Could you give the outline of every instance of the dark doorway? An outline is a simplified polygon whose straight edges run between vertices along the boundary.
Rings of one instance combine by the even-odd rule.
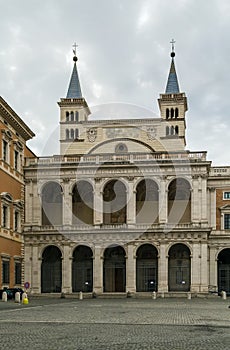
[[[62,258],[60,249],[55,246],[48,246],[44,251],[42,256],[41,275],[41,292],[44,293],[57,293],[61,292],[62,286]]]
[[[168,272],[168,283],[169,291],[178,291],[185,292],[190,291],[191,275],[191,271],[190,250],[186,245],[182,244],[176,244],[171,247],[169,251]]]
[[[230,295],[230,248],[226,248],[221,251],[218,256],[218,292],[224,291],[228,294],[226,295]]]
[[[150,244],[145,244],[141,246],[140,246],[137,251],[136,268],[136,291],[139,292],[148,292],[157,291],[157,265],[158,267],[157,258],[157,249],[153,246]]]
[[[104,292],[125,292],[126,278],[126,267],[125,250],[120,246],[116,246],[114,247],[110,247],[105,250],[104,257]]]
[[[93,257],[92,251],[89,247],[80,245],[75,249],[73,254],[72,269],[72,291],[75,292],[92,292],[93,284],[93,264],[92,255]]]

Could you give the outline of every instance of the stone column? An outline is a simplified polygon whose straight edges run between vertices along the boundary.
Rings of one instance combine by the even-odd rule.
[[[168,219],[168,192],[166,189],[166,178],[165,176],[162,180],[161,178],[159,193],[159,223],[161,224],[167,223]]]
[[[24,249],[24,278],[25,282],[29,282],[31,285],[32,277],[32,245],[26,243]],[[31,287],[32,289],[32,284]]]
[[[134,191],[133,184],[133,178],[131,178],[131,179],[128,183],[129,189],[128,187],[127,198],[127,224],[130,225],[135,225],[136,221],[136,191]]]
[[[31,264],[31,281],[27,281],[30,282],[31,282],[31,293],[41,293],[41,258],[39,258],[39,249],[38,244],[34,243],[32,247]]]
[[[209,284],[216,287],[216,290],[218,290],[218,269],[217,252],[215,247],[210,247],[210,251],[209,266]]]
[[[210,201],[209,199],[210,205],[210,224],[213,229],[216,230],[216,190],[217,189],[213,188],[208,189],[210,190]]]
[[[93,221],[94,219],[94,225],[101,225],[103,222],[103,194],[101,191],[101,179],[99,178],[95,178],[94,195],[94,216]]]
[[[191,259],[191,292],[198,292],[200,291],[201,277],[201,260],[200,243],[193,243],[193,251]]]
[[[103,258],[101,255],[101,246],[95,246],[94,258],[93,263],[93,290],[96,294],[100,294],[103,293]]]
[[[70,193],[69,179],[63,179],[63,218],[63,225],[71,225],[72,223],[72,193]]]
[[[207,222],[207,177],[205,174],[202,178],[201,185],[202,190],[201,195],[201,221],[206,222]]]
[[[62,292],[65,293],[71,293],[72,291],[72,261],[71,250],[70,246],[66,244],[66,245],[63,246],[63,250],[62,269]]]
[[[134,246],[131,244],[129,244],[127,248],[126,270],[126,292],[135,293],[136,291],[136,258],[134,255]]]
[[[158,259],[158,292],[168,292],[168,257],[166,254],[166,244],[161,244],[160,247],[160,253]]]
[[[199,222],[200,220],[199,214],[200,212],[199,205],[200,207],[199,189],[198,175],[194,175],[193,178],[193,189],[191,193],[191,222],[194,223]]]
[[[207,243],[205,242],[203,243],[201,243],[201,256],[200,260],[201,268],[201,282],[200,291],[203,292],[208,292],[208,272],[209,274],[208,267],[208,250]]]

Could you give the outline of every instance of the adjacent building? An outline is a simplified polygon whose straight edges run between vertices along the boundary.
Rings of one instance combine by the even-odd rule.
[[[0,267],[0,289],[6,287],[21,287],[22,282],[24,249],[23,244],[23,239],[24,205],[25,185],[23,172],[24,160],[27,156],[32,157],[35,155],[26,147],[26,142],[35,135],[29,128],[7,103],[1,96],[0,98],[0,187]]]
[[[24,169],[26,182],[24,239],[25,243],[25,279],[31,283],[31,293],[62,293],[93,292],[99,295],[106,293],[143,293],[155,291],[159,293],[185,293],[202,294],[224,290],[230,293],[230,167],[212,167],[211,162],[206,159],[206,151],[193,152],[186,150],[186,112],[188,108],[186,94],[180,91],[175,65],[175,53],[172,49],[170,69],[165,91],[158,98],[160,113],[158,118],[141,118],[97,120],[90,116],[90,109],[82,94],[77,69],[77,57],[74,55],[74,64],[67,95],[58,102],[60,109],[60,155],[27,159]]]

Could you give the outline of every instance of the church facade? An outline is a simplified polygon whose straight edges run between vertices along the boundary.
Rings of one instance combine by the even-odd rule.
[[[60,155],[27,159],[25,169],[25,201],[24,250],[25,280],[30,282],[32,293],[64,293],[69,294],[82,292],[100,295],[107,293],[184,293],[203,294],[225,290],[230,294],[230,167],[212,167],[211,162],[206,159],[206,152],[191,152],[186,149],[186,123],[187,99],[185,93],[180,91],[175,66],[175,54],[173,49],[171,56],[171,64],[165,92],[158,99],[160,114],[158,118],[101,119],[97,120],[90,116],[90,108],[82,95],[75,55],[73,69],[66,98],[62,98],[58,103],[60,110]]]

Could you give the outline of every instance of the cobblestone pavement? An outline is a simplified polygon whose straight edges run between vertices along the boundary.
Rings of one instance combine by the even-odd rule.
[[[87,299],[81,300],[69,299],[31,298],[28,305],[17,304],[12,301],[4,302],[0,301],[0,349],[15,350],[29,349],[36,350],[91,350],[163,350],[167,349],[196,350],[225,350],[230,349],[230,299],[224,300],[218,298],[208,299],[198,298],[190,300],[184,299]]]

